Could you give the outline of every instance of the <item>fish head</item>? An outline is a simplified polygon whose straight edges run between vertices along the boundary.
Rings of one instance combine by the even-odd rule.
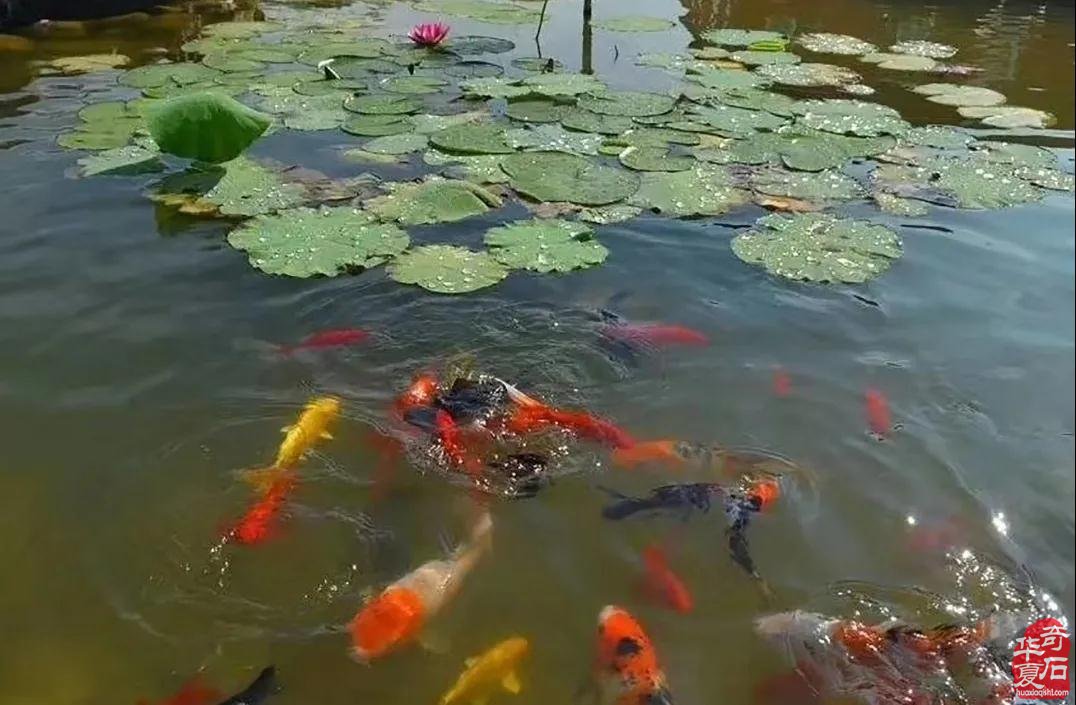
[[[598,684],[605,694],[619,703],[660,703],[665,701],[652,699],[666,692],[665,677],[658,663],[656,651],[642,627],[629,612],[619,607],[610,605],[602,609],[599,615],[597,654],[595,665]]]
[[[500,657],[505,663],[514,665],[528,656],[530,652],[530,642],[525,638],[517,636],[510,638],[499,644],[496,648]]]
[[[334,418],[340,413],[341,407],[341,403],[339,399],[335,397],[320,397],[311,402],[309,406],[310,409],[328,419]]]

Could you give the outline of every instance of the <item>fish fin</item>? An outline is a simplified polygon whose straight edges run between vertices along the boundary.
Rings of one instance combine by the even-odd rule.
[[[514,694],[521,693],[522,687],[518,674],[514,670],[507,673],[502,680],[502,685],[507,692]]]
[[[651,462],[660,462],[678,465],[683,463],[683,459],[676,453],[677,442],[673,440],[660,440],[638,443],[630,446],[614,449],[612,456],[614,464],[624,468],[630,469],[640,464]]]
[[[291,431],[294,426],[292,425],[286,425],[282,427],[281,426],[280,431],[281,433],[286,434]]]
[[[326,440],[333,440],[334,436],[330,433],[328,431],[324,431],[320,433],[320,438]]]
[[[527,395],[511,384],[499,378],[495,378],[505,389],[510,399],[519,406],[527,408],[539,408],[544,405],[537,400]]]
[[[244,482],[250,485],[259,492],[263,493],[268,491],[273,484],[282,476],[285,471],[275,466],[260,468],[251,468],[240,471],[240,476]]]

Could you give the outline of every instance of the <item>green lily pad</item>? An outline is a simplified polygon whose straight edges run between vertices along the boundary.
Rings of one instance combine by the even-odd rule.
[[[637,217],[642,211],[640,207],[623,204],[614,204],[606,206],[591,208],[585,208],[579,211],[578,216],[581,221],[597,224],[610,224],[623,222]]]
[[[506,98],[511,98],[525,96],[532,93],[529,87],[520,86],[519,80],[500,77],[483,77],[465,80],[460,83],[460,87],[466,96],[471,97]]]
[[[201,63],[206,66],[215,70],[227,73],[260,72],[265,69],[264,63],[229,54],[210,54],[203,57]]]
[[[690,146],[700,143],[700,137],[696,134],[676,129],[655,127],[636,127],[617,136],[608,138],[605,143],[623,147],[631,146],[642,147],[658,147],[667,148],[671,144],[676,144]]]
[[[914,55],[936,59],[945,59],[950,58],[957,53],[957,49],[951,46],[934,42],[919,40],[909,40],[900,42],[889,47],[891,53]]]
[[[909,144],[940,149],[963,150],[975,139],[966,132],[945,126],[925,126],[910,129],[901,135],[901,142]]]
[[[796,110],[799,115],[797,123],[813,129],[836,133],[870,137],[886,134],[899,136],[911,129],[910,125],[902,119],[897,111],[884,105],[854,100],[833,99],[825,100],[804,101],[797,105]]]
[[[721,92],[750,89],[769,84],[769,79],[758,73],[740,70],[720,69],[691,67],[687,76],[689,80],[711,90]],[[695,99],[685,88],[685,94],[690,98]]]
[[[734,186],[728,170],[718,165],[700,164],[693,169],[679,172],[652,172],[642,174],[638,190],[629,200],[630,205],[652,210],[673,217],[687,217],[703,215],[719,215],[747,202],[746,194]]]
[[[382,52],[389,44],[383,40],[368,37],[361,40],[342,42],[328,42],[315,44],[298,56],[298,61],[307,65],[316,66],[323,61],[340,57],[350,57],[364,59],[376,59],[382,56]]]
[[[657,52],[655,53],[642,53],[637,56],[635,61],[636,65],[662,68],[670,71],[679,72],[685,71],[689,67],[696,63],[696,58],[690,55],[669,53],[667,52]]]
[[[681,156],[672,156],[667,149],[660,147],[640,147],[630,146],[623,149],[618,156],[620,163],[624,166],[637,171],[654,172],[676,172],[691,169],[695,164],[695,160],[689,157]]]
[[[845,67],[828,64],[814,63],[803,63],[799,64],[780,64],[760,66],[755,73],[775,82],[784,85],[808,87],[839,86],[860,83],[861,77],[857,73]]]
[[[401,75],[383,79],[379,84],[381,89],[390,93],[414,95],[437,93],[448,83],[444,80],[433,76],[421,75]]]
[[[239,157],[222,165],[223,174],[213,187],[204,194],[204,199],[217,205],[221,214],[237,216],[252,216],[291,208],[303,203],[304,193],[300,185],[283,182],[276,173],[244,157]]]
[[[932,72],[938,70],[938,62],[928,57],[912,55],[892,54],[888,55],[877,55],[874,58],[885,56],[882,60],[874,62],[882,69],[891,70],[913,72]]]
[[[509,176],[500,168],[504,155],[461,155],[449,154],[430,149],[424,155],[424,162],[433,166],[442,166],[447,167],[442,171],[446,176],[465,180],[479,184],[505,183],[509,182]]]
[[[397,155],[415,152],[425,149],[429,138],[425,134],[409,133],[401,134],[389,135],[376,138],[364,144],[363,147],[366,151],[378,154],[388,154]]]
[[[942,205],[976,209],[998,209],[1040,200],[1044,194],[1041,188],[1022,177],[1029,169],[1025,166],[992,161],[979,155],[973,154],[960,157],[936,157],[927,159],[919,164],[900,165],[896,164],[881,164],[875,171],[872,178],[881,190]]]
[[[384,58],[336,57],[332,61],[331,67],[340,77],[337,81],[344,80],[359,81],[373,77],[377,75],[394,74],[400,71],[401,67],[398,63]]]
[[[538,8],[505,2],[493,2],[485,0],[426,0],[415,5],[417,10],[430,13],[459,16],[494,24],[535,24],[539,18]]]
[[[373,137],[392,135],[411,132],[415,127],[408,116],[392,114],[382,115],[352,115],[342,124],[341,129],[350,134]]]
[[[730,55],[729,50],[714,46],[707,46],[699,48],[692,48],[687,51],[694,57],[702,61],[709,61],[727,59]]]
[[[764,168],[753,173],[750,180],[751,186],[757,192],[768,195],[794,198],[811,202],[836,201],[850,200],[862,196],[862,190],[855,180],[837,171],[828,171],[804,173],[800,172],[791,172],[773,168]]]
[[[962,107],[981,107],[1002,105],[1006,100],[1004,95],[996,91],[981,87],[944,83],[933,83],[919,86],[913,89],[913,92],[927,96],[927,100],[941,104]]]
[[[209,163],[218,163],[233,160],[266,131],[271,121],[268,117],[243,105],[232,98],[215,93],[200,93],[167,100],[149,110],[147,120],[150,133],[162,151],[181,157]]]
[[[58,145],[68,149],[75,149],[95,151],[116,149],[124,146],[131,140],[132,132],[100,131],[81,129],[77,129],[59,135],[56,141]]]
[[[496,54],[508,52],[515,48],[515,44],[509,40],[497,37],[479,36],[472,35],[454,38],[448,43],[447,48],[456,53],[463,55]]]
[[[64,74],[70,74],[89,73],[117,68],[127,65],[131,60],[126,55],[115,53],[109,54],[98,54],[58,57],[49,61],[49,65]]]
[[[304,208],[285,210],[273,215],[261,215],[250,220],[228,234],[228,242],[234,248],[247,252],[250,264],[266,273],[293,277],[334,276],[346,272],[379,265],[404,251],[410,242],[407,234],[394,225],[379,223],[372,215],[350,207],[315,209]]]
[[[797,43],[812,52],[819,53],[842,55],[862,55],[872,53],[878,50],[876,46],[863,40],[847,35],[821,32],[801,35],[796,38]]]
[[[287,88],[276,88],[272,90],[266,90],[256,102],[257,106],[264,112],[279,115],[284,115],[312,111],[320,112],[325,111],[338,111],[344,102],[345,94],[340,92],[335,92],[323,95],[310,96],[298,94]]]
[[[512,59],[511,64],[514,67],[526,71],[537,73],[542,73],[561,72],[564,68],[563,63],[551,57],[524,56]]]
[[[78,162],[83,176],[105,175],[129,175],[156,172],[163,170],[164,166],[160,159],[160,152],[156,150],[137,145],[129,145],[111,149],[79,159]]]
[[[311,131],[331,130],[341,128],[348,116],[338,107],[317,106],[306,110],[288,114],[283,117],[283,125],[289,129],[303,131]]]
[[[593,76],[584,74],[564,73],[543,73],[525,77],[520,81],[521,86],[533,93],[549,97],[574,96],[589,93],[599,93],[605,90],[605,84]]]
[[[721,103],[725,105],[753,110],[760,110],[781,116],[788,117],[794,114],[798,101],[782,94],[757,89],[745,88],[727,92],[721,96]]]
[[[880,210],[889,214],[907,217],[919,217],[928,214],[928,208],[921,202],[914,200],[900,197],[884,192],[875,192],[873,197]]]
[[[595,133],[607,135],[616,135],[633,128],[634,124],[631,118],[622,116],[598,114],[582,108],[574,107],[564,111],[561,118],[561,124],[566,128],[577,131]]]
[[[388,268],[389,277],[399,283],[417,285],[435,293],[448,294],[467,293],[497,284],[508,275],[509,269],[497,261],[487,252],[475,252],[464,248],[445,245],[429,245],[412,249],[397,257]]]
[[[675,98],[661,94],[627,91],[611,91],[599,94],[585,95],[579,98],[577,105],[581,108],[600,114],[632,117],[658,115],[669,112],[675,105]]]
[[[230,50],[226,52],[233,56],[259,62],[279,64],[286,64],[294,62],[297,56],[296,52],[279,46],[257,45],[249,44],[244,47]]]
[[[393,220],[405,225],[416,225],[456,221],[484,213],[490,209],[484,197],[493,196],[468,182],[444,179],[435,177],[419,183],[397,183],[385,184],[391,193],[373,198],[365,204],[366,209],[386,221]]]
[[[543,124],[535,127],[507,130],[506,141],[512,148],[533,151],[549,151],[583,155],[596,155],[602,140],[600,135],[567,131],[559,125]]]
[[[557,152],[523,152],[506,156],[502,163],[502,168],[511,178],[510,183],[513,189],[538,201],[562,201],[585,205],[605,205],[625,199],[638,188],[638,177],[629,172],[593,163],[579,156]]]
[[[818,213],[786,215],[769,215],[758,220],[754,228],[737,236],[732,242],[733,252],[744,262],[761,265],[771,274],[795,280],[827,283],[831,282],[862,283],[885,272],[893,261],[901,257],[903,251],[898,235],[885,226]]]
[[[787,120],[783,117],[762,111],[725,106],[712,107],[698,106],[688,111],[693,120],[704,123],[712,127],[717,132],[725,136],[746,136],[755,131],[772,131],[785,124]]]
[[[484,121],[489,117],[486,112],[474,111],[449,115],[434,115],[424,114],[414,115],[409,118],[415,132],[429,135],[454,126]]]
[[[162,86],[168,83],[182,85],[212,80],[221,73],[204,65],[193,63],[168,63],[150,65],[139,67],[126,72],[120,77],[120,84],[142,89]]]
[[[757,66],[779,64],[784,65],[797,64],[801,62],[801,58],[794,54],[787,52],[740,50],[732,54],[730,58],[733,60],[748,66]]]
[[[823,132],[804,131],[786,135],[778,147],[781,158],[786,167],[800,171],[821,171],[838,167],[855,158],[873,156],[886,152],[896,146],[896,141],[893,137],[885,136],[866,138],[841,135]]]
[[[548,100],[521,100],[509,102],[505,113],[508,117],[523,122],[540,123],[559,122],[567,106]]]
[[[659,32],[666,31],[675,27],[675,23],[664,18],[644,16],[632,16],[628,15],[593,22],[593,26],[599,29],[616,32]]]
[[[720,46],[733,47],[746,47],[759,42],[787,42],[787,37],[780,32],[760,30],[728,29],[717,29],[704,32],[701,37],[709,43]]]
[[[386,93],[350,96],[343,103],[343,108],[354,113],[379,115],[392,114],[405,114],[417,112],[423,107],[421,102],[407,95],[393,94]]]
[[[429,142],[434,146],[444,151],[465,154],[506,154],[515,151],[505,140],[505,130],[499,126],[491,123],[470,123],[453,126],[432,134]]]
[[[958,108],[957,112],[964,117],[978,120],[984,124],[994,127],[1011,129],[1016,128],[1046,128],[1056,123],[1056,118],[1053,114],[1031,108],[1012,106],[966,106]]]
[[[347,149],[342,154],[343,158],[349,161],[367,164],[390,165],[400,165],[406,163],[405,157],[395,154],[374,153],[361,148]]]
[[[285,28],[280,23],[266,21],[229,21],[205,26],[202,30],[203,35],[218,38],[244,38],[281,30]]]
[[[504,68],[498,64],[481,61],[463,61],[447,67],[443,70],[446,74],[457,78],[465,78],[498,77],[504,74]]]
[[[609,251],[594,239],[592,229],[581,223],[556,219],[532,219],[489,229],[483,238],[493,258],[508,267],[515,269],[527,269],[543,273],[554,272],[564,272],[591,267],[601,263],[607,258]]]

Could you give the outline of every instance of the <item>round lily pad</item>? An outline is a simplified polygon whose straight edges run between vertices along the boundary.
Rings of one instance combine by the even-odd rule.
[[[532,128],[525,128],[509,130],[506,134],[506,142],[515,149],[521,149],[533,151],[553,151],[584,155],[596,155],[602,139],[601,135],[568,131],[559,125],[543,124]]]
[[[522,86],[518,79],[512,79],[501,77],[482,77],[464,80],[459,84],[462,91],[469,97],[506,98],[520,97],[532,93],[529,87]]]
[[[787,38],[783,33],[772,31],[736,29],[717,29],[704,32],[701,37],[709,43],[720,46],[739,47],[747,47],[758,42],[787,42]]]
[[[409,121],[414,127],[414,131],[429,135],[454,126],[485,121],[489,117],[484,110],[447,115],[440,115],[420,114],[410,116]]]
[[[631,118],[622,116],[598,114],[582,108],[574,107],[564,111],[561,118],[561,124],[568,129],[584,132],[590,132],[607,135],[616,135],[632,128],[634,124]]]
[[[430,137],[430,144],[444,151],[465,154],[507,154],[516,150],[505,142],[505,132],[500,126],[488,122],[484,123],[469,123],[453,126],[434,133]]]
[[[876,46],[863,40],[848,35],[820,32],[818,33],[810,33],[798,36],[796,42],[811,52],[841,55],[861,55],[876,52]]]
[[[407,95],[385,93],[381,94],[356,95],[348,98],[342,103],[345,110],[362,114],[404,114],[418,112],[422,107],[421,102]]]
[[[677,129],[656,127],[636,127],[631,130],[627,131],[620,135],[607,139],[607,143],[614,144],[619,146],[656,147],[667,148],[669,144],[694,145],[700,143],[700,137],[696,134]]]
[[[933,83],[919,86],[913,89],[914,92],[927,96],[927,100],[940,104],[964,107],[976,107],[995,106],[1003,104],[1006,100],[1003,94],[993,90],[981,87],[944,83]]]
[[[786,123],[786,118],[768,112],[725,106],[715,107],[697,106],[689,112],[693,120],[707,124],[720,134],[727,136],[745,136],[756,130],[774,130]]]
[[[119,79],[121,84],[141,89],[162,86],[169,83],[181,85],[211,80],[221,72],[200,64],[192,63],[166,63],[139,67],[126,72]]]
[[[371,153],[396,155],[405,154],[422,150],[427,146],[428,139],[426,135],[411,132],[378,137],[364,144],[363,149]]]
[[[516,190],[538,201],[563,201],[586,205],[603,205],[620,201],[634,193],[638,185],[638,177],[629,172],[593,163],[579,156],[557,152],[524,152],[509,155],[502,161],[502,169],[511,177],[510,184]]]
[[[635,64],[642,66],[649,66],[661,68],[671,71],[683,71],[696,62],[696,59],[690,55],[669,53],[667,52],[657,52],[653,53],[642,53],[636,56]]]
[[[417,285],[435,293],[450,294],[466,293],[497,284],[508,275],[509,269],[497,261],[487,252],[475,252],[464,248],[445,245],[429,245],[413,249],[395,258],[388,270],[389,277],[400,283]]]
[[[941,149],[964,150],[974,139],[970,134],[958,129],[942,126],[926,126],[913,128],[901,135],[901,142],[903,143]]]
[[[579,211],[578,216],[581,221],[597,224],[609,224],[623,222],[637,217],[642,211],[639,207],[623,204],[614,204],[606,206],[591,208],[585,208]]]
[[[466,78],[498,77],[504,74],[504,68],[497,64],[481,61],[463,61],[447,67],[443,70],[446,74],[457,78]]]
[[[390,114],[388,115],[355,115],[346,120],[341,127],[344,131],[354,135],[374,137],[411,132],[414,126],[408,116]]]
[[[556,122],[560,120],[567,106],[547,100],[521,100],[509,102],[505,114],[510,118],[523,122],[539,123]]]
[[[903,250],[898,236],[885,226],[818,213],[785,215],[769,215],[758,220],[754,228],[733,238],[732,248],[737,257],[748,263],[761,265],[771,274],[795,280],[827,283],[831,282],[862,283],[885,272],[894,260],[902,256]]]
[[[597,93],[605,90],[605,84],[593,76],[584,74],[562,73],[543,73],[535,75],[528,76],[520,81],[520,85],[529,92],[551,97],[580,95],[586,93]]]
[[[366,209],[383,220],[393,220],[405,225],[415,225],[456,221],[489,211],[488,203],[481,197],[483,190],[467,182],[437,178],[432,178],[424,182],[386,184],[391,193],[370,199],[365,205]]]
[[[448,154],[434,150],[429,150],[424,154],[423,159],[425,163],[435,166],[445,166],[443,173],[449,177],[463,179],[478,184],[506,183],[509,179],[508,175],[502,170],[500,165],[504,155],[462,155]]]
[[[758,66],[776,64],[797,64],[801,62],[801,58],[794,54],[787,52],[757,51],[749,50],[741,50],[733,53],[730,58],[735,61],[748,66]]]
[[[181,157],[212,163],[228,161],[236,157],[265,132],[271,121],[269,117],[251,109],[226,96],[216,93],[208,92],[173,98],[162,102],[148,111],[147,122],[151,134],[162,151]]]
[[[1030,108],[1013,106],[965,106],[958,108],[957,112],[964,117],[978,120],[984,124],[1001,128],[1047,128],[1056,122],[1056,117],[1050,113]]]
[[[267,273],[302,278],[317,276],[335,276],[343,272],[376,266],[405,250],[409,243],[407,234],[394,225],[379,223],[372,215],[350,207],[337,207],[318,210],[303,208],[282,211],[274,215],[262,215],[248,221],[229,234],[228,241],[232,247],[247,252],[251,265]]]
[[[840,134],[848,134],[867,137],[879,136],[884,134],[901,135],[912,127],[901,118],[897,111],[884,105],[855,100],[833,99],[827,100],[803,101],[795,107],[799,115],[797,123],[810,128]]]
[[[382,79],[379,84],[380,89],[392,93],[414,95],[437,93],[446,85],[446,81],[437,77],[424,75],[401,75]]]
[[[515,48],[514,42],[498,37],[478,36],[472,35],[453,38],[448,43],[448,48],[455,53],[463,55],[496,54],[508,52]]]
[[[668,30],[676,26],[673,22],[663,18],[656,17],[628,15],[597,21],[592,25],[599,29],[616,32],[660,32]]]
[[[692,67],[687,76],[689,80],[713,91],[724,92],[756,88],[767,84],[771,80],[758,73],[741,70],[715,69],[709,68],[701,70],[697,67]],[[694,98],[685,87],[685,94],[690,98]]]
[[[129,175],[156,172],[163,170],[164,166],[160,159],[160,154],[158,150],[136,145],[128,145],[107,150],[79,159],[78,162],[83,176],[106,175]]]
[[[839,201],[854,199],[862,196],[862,190],[855,180],[837,171],[827,171],[804,173],[772,168],[763,168],[751,174],[750,184],[755,191],[768,195],[794,198],[812,202]]]
[[[539,9],[508,2],[494,2],[487,0],[425,0],[415,6],[418,10],[435,14],[455,15],[493,24],[529,24],[536,23],[539,17]]]
[[[782,85],[801,86],[807,87],[836,86],[859,83],[861,77],[855,72],[844,67],[829,64],[811,63],[781,64],[760,66],[756,69],[756,73]]]
[[[692,168],[695,164],[695,160],[689,157],[681,156],[671,156],[666,148],[658,147],[644,147],[628,146],[618,156],[620,163],[626,167],[638,171],[661,172],[671,172],[684,171]]]
[[[229,73],[259,72],[265,69],[264,63],[241,57],[229,54],[208,54],[202,58],[202,64],[210,68]]]
[[[1025,178],[1028,167],[992,160],[977,154],[955,157],[935,157],[912,165],[882,164],[874,171],[873,178],[882,190],[942,205],[979,209],[998,209],[1040,200],[1045,193],[1031,181]]]
[[[761,110],[781,116],[793,116],[797,104],[796,100],[782,94],[768,91],[750,88],[744,88],[727,92],[721,96],[721,103],[729,106],[755,110]]]
[[[76,56],[57,57],[49,62],[50,66],[65,74],[88,73],[116,68],[127,65],[131,60],[126,55],[115,53],[110,54],[96,54]]]
[[[938,69],[938,65],[937,61],[931,58],[922,56],[912,55],[893,54],[887,56],[881,60],[876,62],[879,68],[890,70],[913,72],[932,72]]]
[[[677,172],[652,172],[642,174],[638,190],[629,200],[629,204],[674,217],[686,217],[702,215],[720,215],[747,201],[745,193],[733,185],[731,176],[725,167],[701,164],[690,170]]]
[[[346,57],[335,57],[332,62],[331,67],[335,73],[345,80],[358,80],[382,74],[393,74],[399,72],[401,67],[398,63],[382,58]]]
[[[581,108],[600,114],[632,117],[656,115],[668,112],[675,106],[675,99],[671,96],[660,94],[629,91],[612,91],[603,93],[581,96],[576,104]]]
[[[546,72],[546,73],[563,71],[564,66],[561,62],[551,57],[524,56],[512,59],[511,64],[514,67],[523,70],[537,73]]]
[[[251,216],[292,208],[304,202],[304,192],[300,185],[283,182],[279,175],[256,162],[241,156],[222,165],[224,170],[220,178],[203,196],[206,201],[216,204],[222,215]]]
[[[957,53],[957,49],[949,45],[934,42],[919,40],[906,40],[893,45],[889,47],[891,53],[914,55],[936,59],[945,59],[950,58]]]
[[[492,228],[486,232],[484,239],[493,258],[508,267],[516,269],[527,269],[543,273],[554,272],[564,272],[591,267],[601,263],[607,258],[609,251],[594,239],[592,229],[581,223],[556,219],[534,219]]]

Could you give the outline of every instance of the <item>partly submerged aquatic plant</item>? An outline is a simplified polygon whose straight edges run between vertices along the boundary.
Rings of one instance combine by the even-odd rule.
[[[450,30],[449,25],[439,22],[433,23],[421,23],[412,28],[408,34],[408,38],[418,46],[427,47],[436,47],[440,45],[448,35]]]

